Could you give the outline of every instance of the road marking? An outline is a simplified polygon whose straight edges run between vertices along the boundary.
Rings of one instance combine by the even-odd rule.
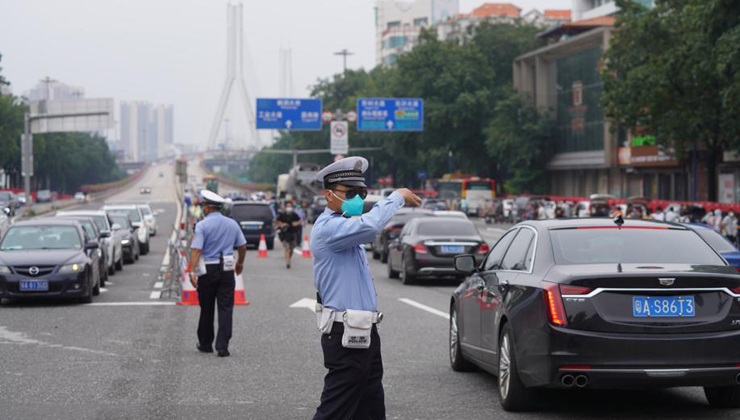
[[[155,289],[159,289],[163,288],[163,282],[155,282],[154,287]]]
[[[166,249],[164,257],[162,262],[162,266],[168,267],[170,263],[170,245],[168,244]]]
[[[16,332],[8,330],[7,327],[0,326],[0,344],[32,345],[37,345],[42,347],[55,348],[59,348],[76,351],[113,356],[118,356],[117,354],[95,350],[78,347],[66,346],[58,344],[52,344],[29,338],[23,332]]]
[[[88,307],[98,306],[103,307],[132,306],[174,306],[177,302],[161,301],[146,301],[144,302],[102,302],[87,304],[81,306]]]
[[[150,295],[150,299],[160,299],[162,291],[152,291]]]
[[[315,313],[315,309],[317,301],[313,299],[308,298],[304,298],[288,306],[291,308],[306,308],[310,310]]]
[[[449,320],[449,314],[431,307],[425,305],[412,300],[407,298],[399,298],[400,301],[407,304],[430,313],[441,317]]]
[[[108,289],[106,288],[102,288],[101,286],[100,291],[102,293],[108,292]]]
[[[106,280],[106,284],[109,285],[114,285],[114,283],[112,281],[108,280]]]

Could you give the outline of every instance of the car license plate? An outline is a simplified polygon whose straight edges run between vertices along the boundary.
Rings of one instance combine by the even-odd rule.
[[[640,317],[644,318],[655,317],[695,317],[695,301],[693,296],[681,296],[679,297],[633,297],[633,317]]]
[[[442,253],[451,254],[456,254],[463,253],[464,251],[464,247],[462,246],[442,245]]]
[[[20,291],[48,291],[49,289],[48,285],[48,281],[40,280],[20,280]]]

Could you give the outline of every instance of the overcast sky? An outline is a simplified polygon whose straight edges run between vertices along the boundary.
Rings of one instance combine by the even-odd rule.
[[[225,74],[226,48],[226,0],[0,0],[0,65],[15,94],[23,94],[45,76],[84,88],[88,97],[114,97],[117,101],[136,100],[173,104],[175,112],[175,142],[206,144]],[[251,59],[245,64],[252,101],[257,97],[277,97],[279,93],[279,52],[281,45],[292,49],[295,96],[306,96],[309,86],[319,78],[328,77],[342,70],[341,57],[334,56],[333,52],[346,48],[355,53],[348,61],[348,67],[371,69],[375,64],[374,35],[374,0],[245,0],[244,5],[244,32]],[[515,4],[525,12],[533,8],[570,8],[571,0],[515,0]],[[483,0],[461,0],[461,12],[465,13],[482,4]],[[228,113],[236,113],[238,109],[232,104]]]

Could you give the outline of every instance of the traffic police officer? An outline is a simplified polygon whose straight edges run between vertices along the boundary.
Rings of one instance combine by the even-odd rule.
[[[197,333],[198,339],[197,350],[212,354],[214,337],[214,315],[216,302],[218,307],[218,331],[215,347],[219,357],[229,356],[228,346],[232,333],[232,321],[234,302],[235,274],[242,274],[246,249],[246,241],[237,222],[220,214],[221,207],[225,201],[222,197],[208,190],[202,190],[200,200],[205,218],[196,224],[194,236],[191,244],[190,281],[197,290],[201,311]],[[238,250],[238,261],[234,261],[234,249]]]
[[[326,376],[320,404],[313,420],[385,419],[384,393],[382,383],[383,370],[379,337],[376,325],[382,317],[377,314],[377,297],[363,245],[374,240],[376,234],[404,204],[415,206],[422,200],[407,189],[397,190],[387,198],[375,204],[372,210],[362,216],[363,202],[368,192],[363,176],[369,161],[360,157],[350,157],[338,161],[322,169],[317,176],[324,184],[327,207],[314,224],[310,243],[313,254],[314,283],[317,290],[319,326],[323,333],[321,340],[325,367],[329,370]],[[343,337],[345,330],[343,322],[349,312],[372,313],[372,326],[368,327],[369,345],[365,348],[352,347],[356,342]]]

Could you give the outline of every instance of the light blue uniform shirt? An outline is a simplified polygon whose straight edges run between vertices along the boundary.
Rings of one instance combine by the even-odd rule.
[[[217,212],[212,212],[203,220],[197,223],[195,229],[194,237],[191,244],[191,248],[201,249],[201,258],[206,261],[218,260],[220,255],[226,256],[233,255],[233,249],[246,244],[246,241],[239,225],[235,220],[228,218]]]
[[[377,296],[367,260],[364,244],[374,241],[376,233],[383,228],[393,216],[404,204],[404,198],[394,191],[388,198],[376,203],[371,211],[358,218],[346,218],[327,208],[318,218],[313,226],[310,242],[313,255],[314,284],[320,295],[324,306],[339,311],[350,309],[370,311],[377,311]]]

